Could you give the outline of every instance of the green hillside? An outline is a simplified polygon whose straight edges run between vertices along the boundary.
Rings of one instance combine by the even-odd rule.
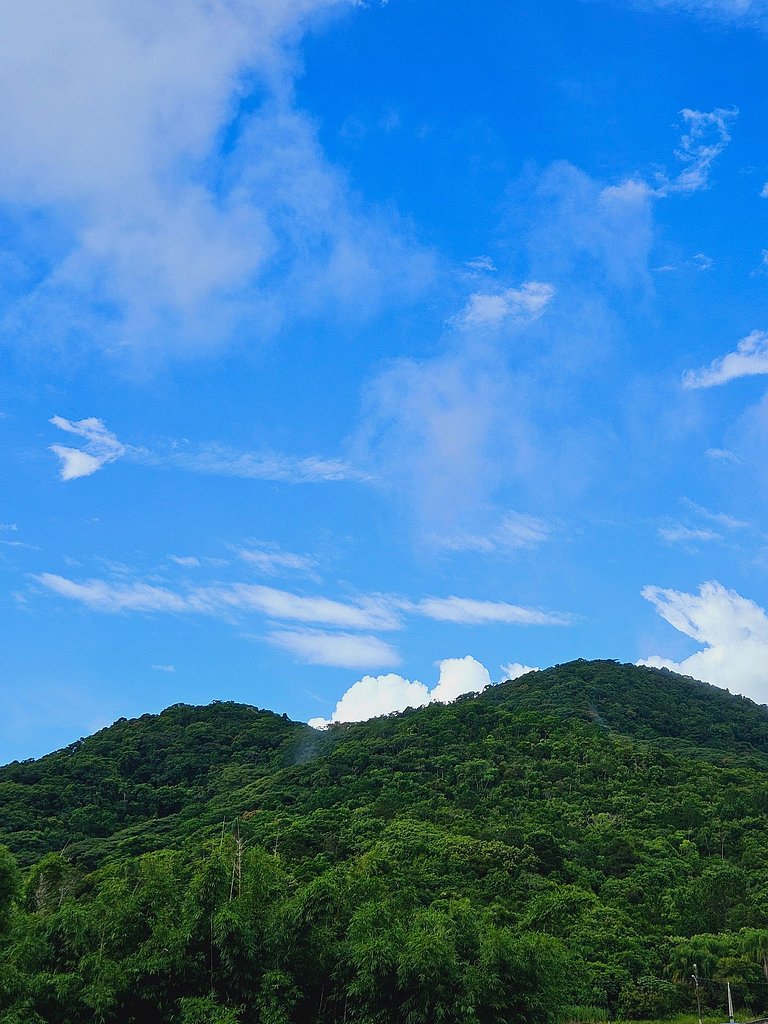
[[[660,1017],[692,1006],[691,974],[697,962],[705,1006],[720,1006],[726,979],[749,1013],[768,1007],[768,710],[745,699],[670,673],[605,662],[577,661],[491,688],[483,694],[319,733],[268,712],[233,704],[175,708],[112,727],[43,759],[0,768],[0,837],[24,869],[24,878],[0,859],[0,917],[7,931],[0,964],[0,1021],[250,1022],[548,1022],[590,1015],[573,1007],[588,1006],[627,1018]]]

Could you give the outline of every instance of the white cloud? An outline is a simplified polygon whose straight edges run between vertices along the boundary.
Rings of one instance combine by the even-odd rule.
[[[704,649],[677,663],[658,655],[641,660],[639,664],[668,668],[730,689],[762,702],[768,701],[768,616],[761,606],[716,582],[701,584],[698,595],[651,586],[644,588],[642,596],[651,602],[662,617],[676,629],[703,645]]]
[[[176,672],[176,667],[172,664],[153,664],[149,667],[154,671],[158,671],[160,672],[172,674]]]
[[[316,728],[323,728],[334,722],[356,722],[404,710],[408,707],[420,707],[433,702],[449,702],[466,693],[479,692],[491,683],[489,673],[483,665],[471,656],[460,658],[443,659],[439,664],[440,672],[438,682],[432,690],[417,680],[412,681],[393,673],[377,677],[366,675],[351,686],[338,702],[330,720],[319,718],[311,719],[309,724]]]
[[[738,342],[736,350],[712,361],[709,367],[698,370],[690,370],[685,372],[682,379],[682,386],[687,389],[696,389],[713,387],[747,376],[768,374],[768,331],[755,330]]]
[[[64,481],[90,476],[105,465],[115,461],[126,455],[127,449],[105,425],[102,420],[92,417],[77,421],[72,421],[59,416],[54,416],[48,421],[60,429],[85,439],[86,443],[83,449],[77,449],[56,444],[50,446],[50,450],[61,460],[60,479]]]
[[[515,680],[530,672],[539,672],[540,668],[525,665],[517,662],[512,662],[505,666],[501,666],[502,675],[505,680]]]
[[[0,523],[0,531],[18,532],[18,528],[17,524],[13,523],[9,523],[5,524]]]
[[[659,196],[667,196],[676,193],[691,194],[708,187],[712,166],[731,140],[729,125],[738,115],[738,110],[720,108],[707,112],[687,108],[679,111],[687,129],[682,136],[674,156],[687,166],[671,181],[666,175],[662,175],[656,191]],[[709,269],[708,258],[700,254],[693,259],[703,259],[703,269]]]
[[[304,663],[346,668],[379,667],[392,667],[400,664],[401,659],[398,651],[390,644],[375,636],[344,633],[330,633],[317,630],[275,630],[266,635],[269,643],[291,653]]]
[[[569,625],[572,621],[571,616],[559,613],[552,613],[502,602],[485,601],[452,596],[447,598],[425,598],[415,606],[415,610],[420,614],[433,620],[468,625],[495,624],[540,625]]]
[[[520,288],[510,288],[494,293],[473,293],[463,309],[453,321],[461,328],[466,330],[485,327],[492,328],[498,327],[507,320],[529,322],[539,318],[554,297],[555,289],[551,284],[533,281],[524,283]]]
[[[360,213],[349,198],[346,180],[324,158],[313,121],[293,108],[292,83],[297,71],[296,47],[306,29],[319,18],[356,5],[350,0],[168,0],[161,7],[146,0],[80,0],[76,15],[54,0],[31,0],[24,4],[4,4],[0,13],[0,136],[3,140],[0,197],[13,210],[32,208],[52,224],[50,251],[33,254],[50,262],[47,276],[12,307],[4,323],[5,330],[62,343],[83,335],[115,354],[128,348],[200,350],[224,343],[236,334],[273,331],[284,316],[330,307],[365,316],[386,293],[411,291],[429,263],[385,224]]]
[[[469,655],[464,657],[445,659],[439,662],[440,673],[438,682],[429,695],[430,702],[449,702],[466,693],[473,692],[480,692],[492,683],[488,670],[478,661]]]

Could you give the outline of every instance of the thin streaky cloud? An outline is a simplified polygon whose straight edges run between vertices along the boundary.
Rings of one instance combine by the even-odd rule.
[[[393,602],[385,598],[365,596],[358,604],[346,603],[321,596],[305,596],[270,587],[241,583],[212,585],[192,588],[182,593],[155,584],[143,582],[111,582],[95,579],[78,582],[50,572],[33,577],[46,588],[63,597],[80,602],[93,610],[106,613],[141,612],[195,613],[225,618],[236,612],[257,612],[269,618],[352,629],[395,630],[401,628],[402,620]]]
[[[395,630],[401,628],[402,622],[400,615],[387,598],[363,597],[358,604],[345,603],[330,598],[300,595],[266,586],[239,583],[195,589],[189,598],[194,609],[216,613],[228,609],[260,612],[269,618],[321,624],[343,628],[385,630]]]
[[[692,194],[709,187],[711,171],[715,161],[723,152],[731,140],[729,126],[738,116],[738,109],[717,108],[711,111],[701,111],[685,108],[679,112],[686,127],[674,155],[685,167],[671,180],[666,173],[659,175],[655,193],[662,197],[674,194]],[[703,253],[693,259],[703,260],[703,269],[708,269],[711,263]]]
[[[151,450],[122,443],[101,419],[91,417],[76,422],[54,415],[50,421],[56,428],[83,438],[85,443],[80,449],[56,444],[48,446],[61,461],[60,478],[64,481],[90,476],[107,465],[124,458],[136,463],[168,469],[173,468],[201,474],[297,484],[348,481],[370,481],[370,475],[357,470],[343,460],[318,456],[296,457],[281,453],[239,452],[221,445],[211,444],[185,451],[179,443],[172,443],[164,449]]]
[[[452,596],[447,598],[425,598],[416,605],[414,609],[417,613],[433,620],[466,625],[497,624],[501,623],[523,625],[555,625],[562,626],[571,624],[573,620],[571,615],[560,613],[553,613],[507,603],[471,599]]]
[[[260,573],[272,576],[279,575],[285,572],[294,572],[317,579],[317,564],[315,560],[307,556],[284,550],[273,544],[250,544],[237,550],[237,554],[240,559]]]
[[[725,513],[714,512],[686,498],[682,501],[690,510],[704,519],[715,523],[730,530],[748,530],[753,529],[753,524],[747,521],[736,518]]]
[[[272,620],[351,630],[383,632],[402,629],[405,614],[429,618],[436,621],[475,625],[502,623],[522,625],[569,625],[573,616],[500,602],[484,601],[453,596],[446,598],[428,597],[416,602],[388,595],[364,595],[355,602],[345,602],[323,596],[308,596],[267,586],[241,583],[200,586],[179,592],[157,584],[140,581],[109,581],[94,579],[79,582],[51,573],[43,573],[33,577],[42,586],[62,597],[77,601],[93,610],[107,613],[142,612],[193,613],[226,618],[238,613],[256,612]]]
[[[721,385],[743,377],[768,374],[768,332],[761,330],[755,330],[737,343],[736,350],[713,360],[709,367],[686,371],[682,378],[682,386],[686,389],[703,389]]]
[[[141,582],[125,583],[109,583],[102,580],[92,579],[79,583],[56,574],[43,573],[34,578],[45,587],[60,596],[80,602],[93,610],[109,613],[134,612],[185,612],[190,610],[189,601],[182,596],[166,588]]]
[[[518,550],[535,548],[552,539],[553,527],[546,521],[538,517],[522,513],[512,512],[505,514],[499,521],[485,532],[455,533],[434,536],[433,540],[437,547],[450,551],[475,551],[481,553],[513,552]]]
[[[304,663],[351,669],[395,667],[401,663],[401,656],[395,647],[378,637],[364,634],[332,633],[315,630],[276,630],[267,634],[266,639],[270,644],[288,652]]]
[[[668,543],[673,544],[681,543],[683,544],[690,543],[715,541],[721,539],[720,535],[712,530],[699,528],[693,528],[682,525],[659,528],[658,532],[662,539]]]
[[[729,449],[717,448],[708,448],[704,454],[711,459],[717,461],[729,462],[735,464],[740,464],[741,460],[734,452]]]

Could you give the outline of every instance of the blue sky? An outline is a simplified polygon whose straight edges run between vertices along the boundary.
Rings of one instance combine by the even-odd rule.
[[[0,435],[4,457],[0,506],[0,761],[39,755],[115,720],[182,702],[239,699],[305,720],[353,719],[455,695],[533,668],[583,656],[663,664],[768,702],[768,475],[764,464],[768,430],[768,100],[762,74],[768,52],[766,0],[548,0],[539,4],[320,0],[170,0],[165,4],[81,0],[77,19],[50,0],[24,4],[0,3]]]

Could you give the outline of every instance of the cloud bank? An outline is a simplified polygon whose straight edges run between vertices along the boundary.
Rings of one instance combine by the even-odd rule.
[[[675,662],[657,655],[641,660],[639,664],[670,669],[730,689],[762,703],[768,702],[768,615],[759,605],[716,582],[701,584],[698,595],[651,586],[644,588],[641,595],[652,603],[661,616],[675,628],[706,647],[680,662]]]
[[[350,687],[338,702],[330,719],[314,718],[308,723],[315,728],[324,728],[333,723],[363,721],[371,718],[404,710],[408,707],[418,707],[434,702],[450,702],[465,693],[479,692],[492,683],[487,668],[471,656],[445,659],[439,663],[440,672],[438,682],[431,690],[424,684],[417,680],[412,681],[393,673],[381,676],[365,676]]]

